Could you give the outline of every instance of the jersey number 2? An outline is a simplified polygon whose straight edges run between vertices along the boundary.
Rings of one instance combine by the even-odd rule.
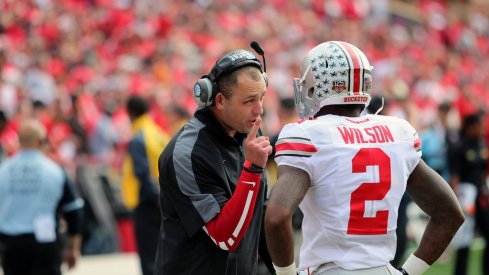
[[[357,235],[371,235],[386,234],[388,221],[389,210],[379,210],[374,217],[364,217],[365,209],[365,201],[383,200],[391,187],[391,180],[390,157],[383,151],[379,148],[363,148],[352,158],[352,173],[365,173],[367,166],[378,166],[379,176],[379,182],[364,182],[351,194],[350,209],[350,215],[348,225],[347,233]]]

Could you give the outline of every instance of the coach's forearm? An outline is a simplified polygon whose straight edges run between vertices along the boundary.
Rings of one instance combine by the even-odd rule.
[[[283,267],[288,266],[294,262],[294,245],[292,223],[292,216],[289,209],[276,205],[268,205],[265,220],[265,229],[267,241],[267,245],[273,262],[276,266]]]
[[[235,251],[239,245],[247,230],[252,218],[257,198],[260,188],[260,184],[261,172],[251,172],[244,168],[240,177],[235,191],[230,200],[228,200],[219,214],[205,225],[203,229],[211,238],[214,243],[221,249]]]

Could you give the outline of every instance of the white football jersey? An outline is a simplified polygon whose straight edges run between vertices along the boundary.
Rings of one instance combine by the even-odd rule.
[[[419,161],[421,154],[421,143],[417,132],[407,121],[394,117],[375,115],[368,115],[354,118],[331,115],[326,115],[313,120],[298,121],[285,126],[280,133],[276,146],[276,161],[278,166],[285,165],[296,167],[308,172],[312,184],[300,206],[305,216],[302,224],[303,242],[301,249],[299,270],[325,263],[331,263],[349,270],[375,267],[388,264],[393,258],[396,250],[396,225],[400,201],[405,191],[407,179]]]

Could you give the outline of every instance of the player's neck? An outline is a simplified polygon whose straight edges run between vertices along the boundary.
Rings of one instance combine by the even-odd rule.
[[[363,109],[363,105],[327,105],[329,106],[325,106],[317,113],[316,117],[317,117],[330,114],[333,115],[349,117],[359,117]]]

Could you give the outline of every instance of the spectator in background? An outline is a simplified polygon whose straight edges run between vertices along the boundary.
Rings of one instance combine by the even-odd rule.
[[[0,146],[2,154],[0,156],[4,159],[14,154],[18,151],[19,147],[18,135],[17,133],[18,121],[12,121],[13,119],[8,117],[8,115],[1,109],[0,119]]]
[[[6,62],[5,50],[4,49],[0,47],[0,76],[2,76],[3,70],[4,65]],[[1,24],[0,26],[0,34],[2,33],[1,28],[2,30]]]
[[[295,105],[294,98],[291,98],[287,97],[285,98],[281,98],[279,101],[278,118],[280,127],[281,127],[298,119],[297,109]],[[270,144],[272,145],[273,149],[272,153],[269,157],[269,160],[273,160],[275,153],[275,149],[274,147],[276,142],[278,138],[278,133],[277,133],[270,138]]]
[[[133,219],[135,227],[135,235],[140,262],[143,275],[153,275],[157,244],[159,236],[160,222],[158,179],[159,175],[158,168],[158,157],[169,141],[169,136],[160,129],[154,122],[148,113],[149,109],[148,104],[145,99],[139,96],[132,96],[127,100],[126,107],[127,112],[131,121],[133,135],[127,146],[127,153],[123,165],[123,181],[122,190],[124,202],[128,208],[133,210]]]
[[[2,61],[1,52],[0,53],[0,108],[5,112],[7,116],[11,117],[17,110],[18,106],[19,96],[15,87],[12,80],[8,80],[8,73],[2,73],[2,64],[1,66]]]
[[[280,127],[281,127],[298,119],[297,109],[295,105],[294,98],[281,98],[279,101],[278,118]],[[278,133],[270,137],[270,143],[273,149],[271,154],[268,159],[267,164],[267,180],[269,187],[273,187],[273,186],[276,181],[276,164],[273,159],[275,155],[275,144],[278,138]]]
[[[169,133],[172,137],[191,117],[191,116],[188,112],[188,111],[181,107],[172,105],[165,109],[165,115],[169,130]]]
[[[79,108],[80,108],[78,101],[78,97],[75,95],[70,96],[72,109],[72,113],[67,119],[67,123],[70,129],[73,136],[76,149],[76,155],[86,155],[89,151],[89,141],[87,135],[87,129],[84,128],[80,120]]]
[[[43,69],[38,61],[34,61],[34,63],[26,72],[24,80],[23,79],[24,86],[29,96],[32,101],[40,101],[45,105],[49,105],[56,100],[56,91],[57,87],[52,75],[47,72]]]
[[[458,138],[458,135],[449,124],[449,114],[452,106],[447,102],[442,102],[438,107],[436,116],[426,129],[420,132],[420,136],[423,144],[423,160],[447,181],[449,181],[448,152]]]
[[[0,137],[1,135],[7,126],[8,122],[7,116],[6,115],[4,111],[0,110]],[[0,141],[0,163],[4,161],[3,160],[7,158],[8,155]],[[1,138],[0,140],[1,142]]]
[[[114,152],[118,143],[121,138],[119,134],[116,130],[112,118],[112,116],[117,106],[114,102],[106,102],[103,107],[103,113],[100,118],[97,122],[94,130],[92,135],[89,140],[90,148],[90,153],[95,156],[97,160],[100,160],[107,164],[110,164],[114,156]]]
[[[46,275],[61,275],[61,263],[65,261],[70,269],[74,267],[80,254],[82,212],[83,202],[79,197],[68,177],[61,167],[45,156],[42,152],[42,147],[45,142],[45,130],[41,124],[34,120],[26,120],[21,123],[18,134],[21,148],[17,154],[0,165],[0,240],[2,264],[5,275],[23,275],[27,274]],[[66,248],[59,231],[59,214],[66,220],[68,237]]]
[[[489,230],[489,192],[486,180],[487,174],[486,170],[488,159],[488,149],[483,138],[483,129],[482,118],[480,114],[472,114],[465,117],[463,121],[459,140],[449,154],[450,180],[450,184],[457,194],[467,218],[461,229],[457,234],[455,240],[457,241],[456,262],[454,273],[456,275],[462,275],[467,274],[469,254],[475,228],[478,228],[480,233],[485,240],[486,246],[483,253],[482,266],[482,274],[489,274]]]

